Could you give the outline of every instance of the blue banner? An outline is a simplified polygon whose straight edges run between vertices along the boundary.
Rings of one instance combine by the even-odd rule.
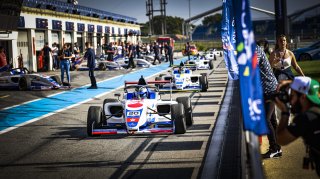
[[[223,0],[222,21],[222,26],[221,33],[223,46],[225,65],[226,63],[226,68],[228,69],[228,73],[229,79],[233,80],[237,80],[239,77],[238,65],[236,61],[234,52],[235,50],[235,46],[236,40],[234,26],[235,26],[234,19],[232,4],[232,0]]]
[[[255,49],[256,47],[252,25],[249,4],[248,0],[233,0],[233,6],[238,8],[234,8],[234,14],[236,25],[236,37],[237,59],[239,66],[240,90],[241,98],[242,110],[244,121],[244,126],[245,130],[251,131],[258,135],[262,135],[268,133],[268,128],[266,124],[262,87],[260,80],[260,72],[257,59],[257,55]]]

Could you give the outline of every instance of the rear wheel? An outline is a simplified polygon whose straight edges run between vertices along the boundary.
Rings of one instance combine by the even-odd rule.
[[[179,103],[183,104],[184,108],[186,124],[188,126],[194,125],[192,124],[194,123],[192,111],[191,99],[188,97],[179,97],[175,100]]]
[[[210,60],[209,63],[209,67],[210,69],[214,69],[214,64],[212,60]]]
[[[23,77],[21,77],[19,81],[19,90],[23,91],[30,90],[31,88],[31,81],[29,77],[25,76]]]
[[[161,81],[162,79],[162,77],[157,77],[156,76],[155,81]],[[155,84],[156,87],[161,88],[163,86],[160,84]]]
[[[177,104],[175,104],[171,105],[171,115],[173,122],[174,120],[175,132],[177,134],[184,134],[186,131],[186,125],[184,113],[184,109],[183,104],[179,103]]]
[[[87,132],[88,136],[100,136],[95,134],[93,134],[93,129],[96,129],[101,127],[102,111],[101,107],[97,106],[90,106],[88,111],[87,120]]]

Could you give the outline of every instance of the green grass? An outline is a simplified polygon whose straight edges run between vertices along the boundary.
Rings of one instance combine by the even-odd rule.
[[[298,62],[299,65],[305,75],[306,76],[310,77],[319,81],[320,81],[320,60],[315,60],[311,61],[308,61]],[[293,72],[295,76],[298,75],[294,69],[292,69]]]

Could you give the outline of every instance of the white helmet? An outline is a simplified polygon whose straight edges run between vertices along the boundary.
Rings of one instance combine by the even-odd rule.
[[[148,93],[148,90],[145,88],[140,88],[138,92],[138,93],[137,97],[138,96],[141,98],[146,98]]]

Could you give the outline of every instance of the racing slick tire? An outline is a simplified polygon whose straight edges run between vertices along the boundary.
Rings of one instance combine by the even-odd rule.
[[[31,88],[31,81],[29,77],[28,76],[24,76],[20,78],[19,81],[19,85],[18,83],[19,90],[23,91],[30,90]]]
[[[175,104],[171,105],[171,117],[174,122],[175,134],[184,134],[186,131],[186,123],[184,113],[184,109],[183,104],[179,103],[177,104]]]
[[[207,74],[206,73],[202,73],[200,74],[204,77],[207,90],[209,87]]]
[[[100,128],[101,126],[102,112],[102,108],[98,106],[90,106],[88,111],[87,120],[87,132],[88,136],[100,136],[98,135],[92,135],[93,129]]]
[[[103,113],[102,111],[103,114],[102,123],[106,122],[107,118],[106,120],[105,108],[105,104],[112,102],[118,102],[118,100],[117,99],[107,98],[106,98],[103,103]]]
[[[49,77],[51,78],[55,81],[60,85],[62,84],[60,77],[58,75],[54,75]]]
[[[98,68],[99,70],[104,71],[106,70],[106,67],[104,63],[99,63]]]
[[[209,63],[209,67],[211,70],[214,69],[214,65],[213,60],[210,60]]]
[[[175,99],[178,103],[182,103],[184,107],[185,115],[186,125],[189,126],[193,125],[194,122],[193,117],[192,111],[193,113],[193,111],[191,103],[191,99],[188,97],[179,97]]]
[[[156,76],[155,81],[162,81],[162,77],[157,77]],[[162,88],[162,85],[160,84],[155,84],[156,87],[161,88]]]
[[[202,75],[200,78],[201,92],[207,92],[208,87],[208,83],[207,78],[205,75]]]

